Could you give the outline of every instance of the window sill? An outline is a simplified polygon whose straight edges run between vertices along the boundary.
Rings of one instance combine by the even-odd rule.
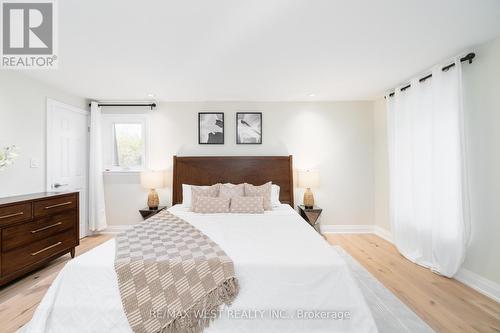
[[[103,175],[138,175],[143,171],[141,170],[104,170],[103,173]]]

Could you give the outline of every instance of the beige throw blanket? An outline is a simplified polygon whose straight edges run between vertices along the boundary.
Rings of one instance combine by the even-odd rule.
[[[167,211],[164,211],[120,234],[116,238],[116,247],[115,268],[118,278],[118,284],[124,310],[133,332],[180,332],[199,333],[217,316],[219,305],[230,304],[235,298],[238,292],[238,283],[234,273],[233,262],[217,244],[190,224]]]

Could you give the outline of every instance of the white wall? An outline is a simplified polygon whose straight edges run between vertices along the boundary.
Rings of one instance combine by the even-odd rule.
[[[46,120],[46,99],[51,98],[72,105],[83,108],[85,107],[85,99],[67,94],[50,86],[27,77],[19,72],[3,70],[0,73],[0,147],[15,144],[19,149],[20,157],[16,160],[15,164],[0,173],[0,197],[45,191],[45,183],[46,173],[45,168]],[[39,168],[30,168],[30,158],[36,159],[39,164]]]
[[[472,65],[463,65],[465,122],[466,128],[471,197],[472,237],[464,266],[465,268],[500,284],[500,148],[500,38],[475,49],[477,57]]]
[[[387,126],[387,117],[385,99],[381,99],[374,102],[373,116],[374,126],[374,198],[375,202],[374,215],[374,225],[390,232],[389,203],[389,170],[388,149]]]
[[[220,103],[187,103],[160,103],[159,108],[151,113],[151,168],[156,169],[172,168],[172,155],[293,155],[295,169],[319,169],[320,175],[321,187],[314,192],[317,204],[323,208],[322,224],[373,224],[374,201],[373,196],[374,179],[373,174],[373,102],[277,103],[224,102]],[[139,175],[105,175],[105,186],[108,220],[111,225],[136,223],[140,218],[137,210],[145,205],[147,192],[139,186]],[[235,145],[235,112],[246,111],[263,111],[263,145]],[[197,113],[201,111],[221,111],[225,113],[225,145],[197,145]],[[160,191],[160,198],[163,204],[170,204],[171,188]],[[302,191],[296,188],[296,205],[302,202]]]

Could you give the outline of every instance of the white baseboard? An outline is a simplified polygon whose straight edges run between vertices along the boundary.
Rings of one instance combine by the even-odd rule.
[[[346,233],[350,234],[357,233],[373,233],[373,225],[321,225],[320,223],[320,229],[321,233]]]
[[[461,268],[453,278],[457,280],[488,297],[500,303],[500,285],[477,274],[471,271],[464,268]]]
[[[320,229],[322,233],[343,233],[347,234],[366,233],[370,233],[375,234],[380,237],[391,243],[393,243],[392,235],[391,232],[378,226],[372,225],[321,225]]]
[[[374,228],[373,233],[387,241],[391,243],[393,243],[393,238],[392,233],[388,230],[385,229],[378,226],[374,226]]]
[[[130,225],[111,225],[102,231],[99,232],[102,234],[116,234],[126,230],[132,226]]]

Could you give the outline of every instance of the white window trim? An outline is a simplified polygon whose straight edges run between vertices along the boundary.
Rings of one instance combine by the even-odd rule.
[[[103,150],[104,174],[117,174],[115,175],[124,174],[124,175],[131,174],[136,174],[142,171],[149,169],[150,161],[150,121],[149,116],[142,114],[120,114],[111,113],[102,115],[102,126],[103,136],[102,134],[104,148]],[[117,167],[113,167],[111,162],[109,164],[109,158],[113,159],[114,149],[114,136],[113,132],[115,123],[143,123],[143,131],[144,145],[143,149],[144,159],[144,164],[142,168],[136,169],[124,169]]]

